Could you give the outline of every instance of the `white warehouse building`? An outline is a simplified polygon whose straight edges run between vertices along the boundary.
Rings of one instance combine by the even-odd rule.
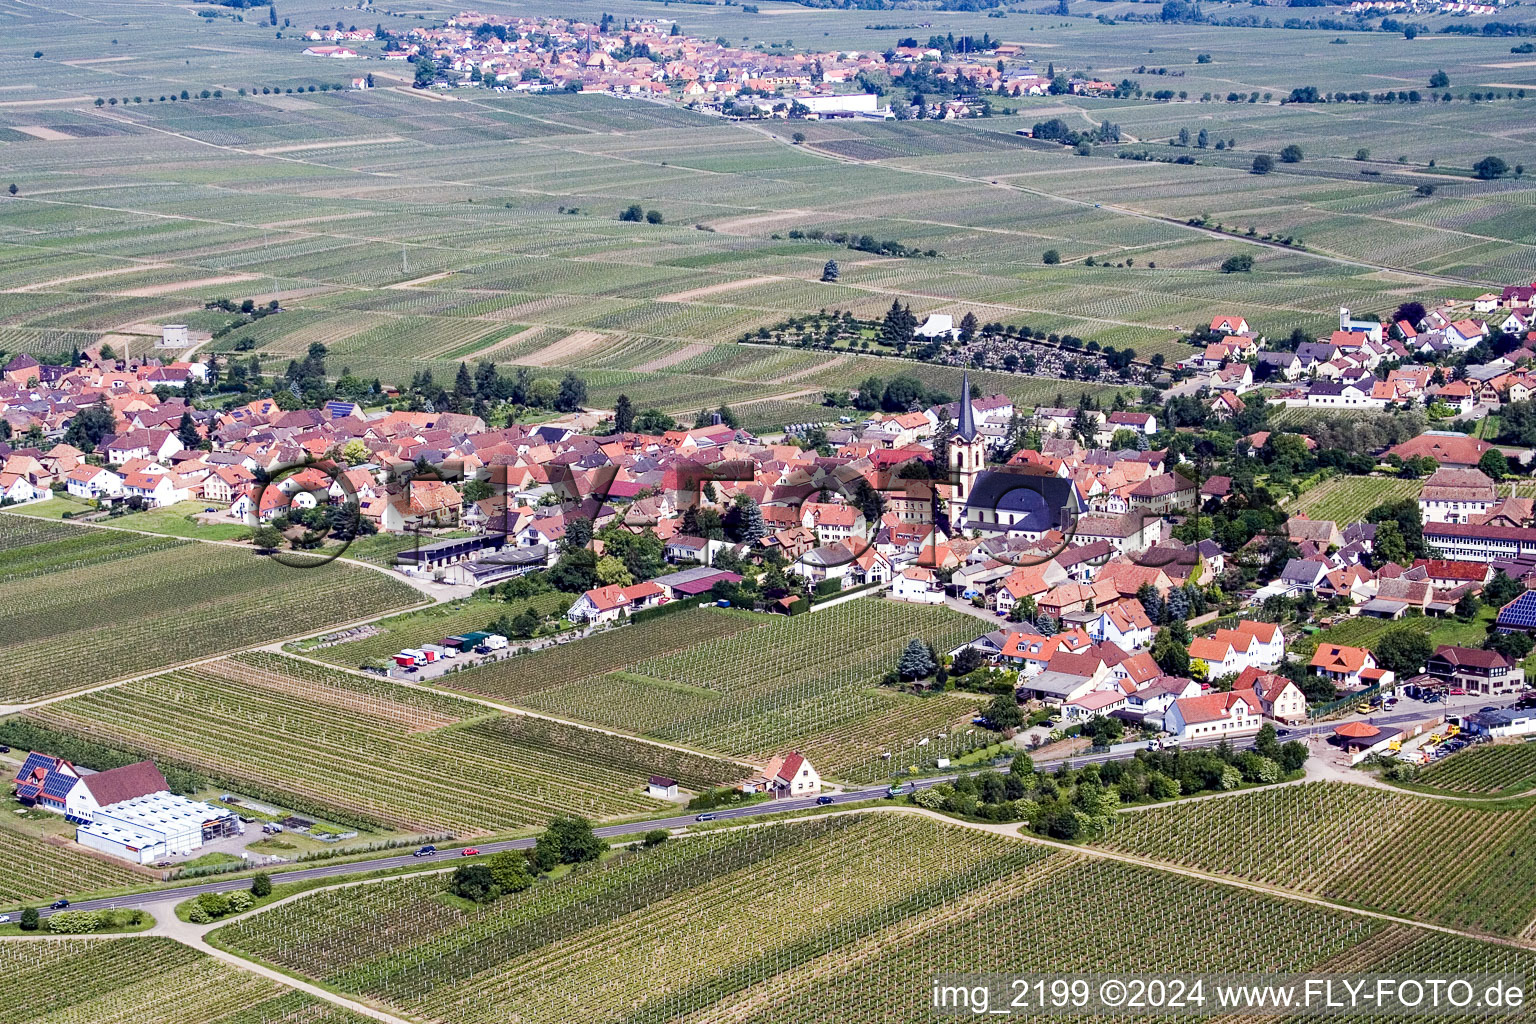
[[[209,839],[244,832],[236,814],[230,810],[163,791],[127,800],[95,810],[91,823],[77,827],[76,840],[83,846],[142,864],[146,864],[195,851]]]

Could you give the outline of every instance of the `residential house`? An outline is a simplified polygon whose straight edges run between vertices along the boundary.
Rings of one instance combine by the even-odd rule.
[[[599,624],[616,620],[622,615],[659,604],[665,599],[665,590],[651,580],[625,587],[616,584],[592,589],[584,593],[571,607],[566,616],[573,621]]]
[[[890,587],[891,597],[897,600],[929,604],[942,604],[944,600],[944,590],[938,578],[931,569],[920,566],[913,566],[903,570],[892,579]]]
[[[1478,469],[1442,465],[1426,480],[1418,501],[1422,520],[1426,523],[1470,523],[1473,517],[1484,513],[1495,504],[1498,498],[1495,483]]]
[[[1191,660],[1198,659],[1206,664],[1205,679],[1212,681],[1229,676],[1234,676],[1246,667],[1246,657],[1235,649],[1229,639],[1217,639],[1213,637],[1193,637],[1188,646],[1188,652]]]
[[[1525,674],[1518,664],[1495,651],[1440,644],[1426,663],[1425,672],[1451,686],[1473,693],[1491,696],[1518,693],[1525,687]]]
[[[1240,674],[1234,684],[1234,690],[1252,689],[1260,700],[1262,713],[1265,717],[1287,724],[1297,724],[1307,719],[1307,701],[1302,691],[1296,684],[1286,677],[1251,667]]]
[[[104,468],[90,465],[81,465],[66,476],[65,480],[67,493],[73,496],[86,499],[114,499],[122,496],[124,489],[124,480],[117,474]]]
[[[1374,655],[1364,648],[1327,643],[1321,643],[1308,664],[1313,673],[1329,680],[1337,687],[1347,690],[1359,690],[1371,685],[1367,673],[1377,667]]]
[[[1195,484],[1177,473],[1169,472],[1150,477],[1131,488],[1128,497],[1132,513],[1139,511],[1162,515],[1195,509],[1197,499],[1197,489]]]
[[[1174,700],[1164,717],[1164,728],[1179,741],[1184,741],[1245,735],[1258,732],[1263,723],[1262,701],[1252,689],[1221,692]]]

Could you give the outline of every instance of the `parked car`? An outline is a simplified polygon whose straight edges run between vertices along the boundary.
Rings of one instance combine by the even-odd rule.
[[[57,910],[61,910],[70,906],[70,900],[62,898],[50,904],[50,909]]]
[[[1479,711],[1484,713],[1491,712],[1496,710],[1496,708],[1492,706],[1486,706],[1479,709]]]
[[[816,803],[819,805],[831,805],[834,801],[833,797],[829,795],[822,795],[817,798]]]
[[[437,851],[435,845],[428,844],[421,847],[413,853],[413,857],[422,857],[434,855]]]
[[[0,753],[8,753],[11,751],[11,747],[7,745],[0,744]]]
[[[461,856],[476,856],[481,852],[475,847],[461,849]]]
[[[1466,692],[1464,688],[1460,687],[1452,687],[1447,690],[1450,695],[1459,696],[1465,695]]]
[[[699,822],[703,822],[716,819],[717,815],[712,812],[706,812],[697,815],[695,820]]]
[[[12,919],[10,915],[0,915],[0,924],[10,923]]]

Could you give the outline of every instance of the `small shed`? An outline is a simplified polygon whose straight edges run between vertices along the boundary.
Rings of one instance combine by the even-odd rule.
[[[647,795],[655,799],[668,800],[675,800],[678,796],[678,783],[673,779],[658,775],[654,775],[649,778],[647,788]]]

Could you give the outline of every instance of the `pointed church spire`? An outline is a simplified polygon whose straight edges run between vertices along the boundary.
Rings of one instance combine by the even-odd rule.
[[[962,394],[959,401],[958,416],[959,423],[954,435],[957,439],[968,442],[974,440],[977,434],[971,400],[968,371],[963,373],[962,384]]]

